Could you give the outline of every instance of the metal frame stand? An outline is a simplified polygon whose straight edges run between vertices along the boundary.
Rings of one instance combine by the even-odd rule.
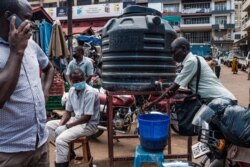
[[[141,92],[133,91],[107,91],[108,105],[107,103],[108,111],[108,150],[110,165],[110,167],[114,167],[114,161],[131,160],[135,159],[133,158],[135,157],[114,157],[114,146],[113,139],[133,138],[138,138],[138,135],[114,135],[113,130],[113,103],[112,105],[113,99],[113,95],[151,95],[149,94],[155,95],[163,93],[160,91],[139,91]],[[187,154],[170,154],[172,153],[171,142],[171,128],[169,129],[168,144],[168,155],[164,155],[166,159],[170,159],[187,158],[187,160],[191,161],[192,159],[192,153],[191,149],[192,141],[192,137],[188,137],[187,148]],[[169,102],[168,100],[168,105],[166,106],[166,110],[169,115],[170,115],[170,107]]]

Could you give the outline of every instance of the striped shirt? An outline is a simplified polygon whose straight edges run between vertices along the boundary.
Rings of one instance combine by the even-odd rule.
[[[45,126],[46,122],[46,115],[44,94],[43,94],[41,81],[39,73],[40,69],[46,68],[49,62],[49,60],[41,49],[33,40],[29,40],[26,48],[24,54],[22,62],[18,81],[16,87],[9,100],[5,102],[5,103],[2,109],[0,109],[0,152],[9,153],[28,151],[36,150],[36,143],[38,139],[38,148],[42,145],[47,141],[48,137],[48,131]],[[9,46],[7,42],[0,38],[0,72],[3,70],[9,57],[10,50]]]

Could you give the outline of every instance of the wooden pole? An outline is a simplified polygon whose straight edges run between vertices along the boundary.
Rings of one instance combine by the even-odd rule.
[[[68,47],[70,54],[70,60],[72,60],[72,37],[73,39],[72,33],[73,35],[72,30],[72,12],[73,0],[67,0],[68,8],[68,25],[67,23],[68,27]]]

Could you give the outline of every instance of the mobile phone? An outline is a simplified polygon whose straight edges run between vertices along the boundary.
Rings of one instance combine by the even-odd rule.
[[[11,22],[12,19],[15,15],[16,19],[15,24],[16,29],[20,26],[23,21],[24,20],[19,19],[21,18],[19,17],[15,14],[13,14],[6,19],[9,20]]]

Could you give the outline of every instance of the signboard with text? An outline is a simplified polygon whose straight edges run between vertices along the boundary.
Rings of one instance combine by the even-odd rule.
[[[116,17],[122,14],[123,10],[123,3],[108,3],[106,4],[87,5],[81,6],[73,6],[72,13],[73,11],[72,15],[73,19],[79,19],[92,18],[111,17]],[[57,8],[45,8],[45,9],[50,16],[55,20],[57,19],[62,20],[67,20],[67,16],[63,16],[63,10],[58,16]]]
[[[57,7],[56,9],[57,17],[67,17],[67,7]]]

